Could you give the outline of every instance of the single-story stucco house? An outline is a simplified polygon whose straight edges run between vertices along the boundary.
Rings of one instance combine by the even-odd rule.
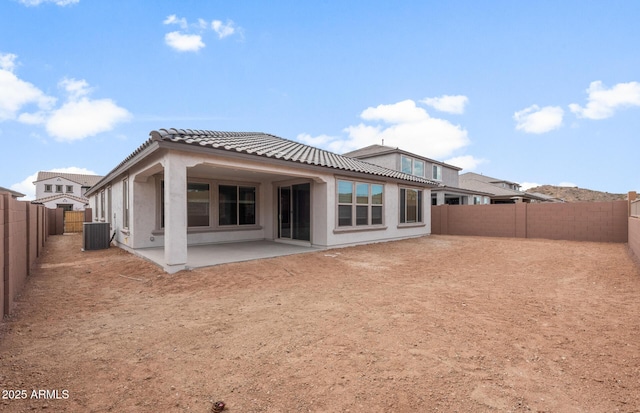
[[[162,247],[164,251],[162,266],[170,273],[185,269],[189,247],[204,244],[264,240],[297,243],[314,247],[326,248],[430,235],[430,211],[431,189],[442,185],[437,182],[264,133],[230,132],[172,129],[152,131],[147,140],[86,193],[98,221],[110,222],[116,245],[134,252],[141,249]]]

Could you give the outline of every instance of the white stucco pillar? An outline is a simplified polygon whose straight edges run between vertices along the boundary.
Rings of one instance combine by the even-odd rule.
[[[182,161],[178,158],[169,154],[164,161],[164,191],[165,223],[164,252],[165,268],[170,274],[181,270],[185,268],[187,261],[187,204],[186,200],[187,190],[187,172],[186,167]]]
[[[440,191],[436,192],[436,197],[437,201],[436,203],[437,205],[441,205],[445,204],[445,194],[443,191]]]

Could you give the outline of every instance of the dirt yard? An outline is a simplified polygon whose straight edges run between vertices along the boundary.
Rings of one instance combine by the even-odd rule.
[[[19,300],[16,312],[0,326],[0,387],[4,397],[26,395],[26,399],[0,400],[0,411],[13,412],[211,412],[213,401],[224,400],[227,412],[639,412],[640,406],[640,273],[623,244],[441,236],[304,254],[222,266],[168,275],[156,267],[117,248],[101,251],[80,252],[81,236],[53,236]]]

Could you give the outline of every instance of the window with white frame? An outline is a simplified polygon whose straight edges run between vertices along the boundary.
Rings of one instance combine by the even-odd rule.
[[[219,185],[218,189],[219,219],[218,221],[220,226],[229,226],[256,225],[256,188],[252,186],[228,185]]]
[[[55,185],[56,194],[57,193],[62,193],[63,191],[63,185]]]
[[[380,184],[360,182],[345,180],[338,180],[338,227],[368,226],[383,225],[384,191],[384,185]]]
[[[75,192],[73,190],[73,185],[66,185],[66,193],[71,193]]]
[[[400,188],[400,224],[419,223],[423,223],[423,213],[422,190],[407,188]]]
[[[128,230],[130,222],[129,211],[130,207],[129,202],[129,186],[128,177],[122,181],[123,190],[122,194],[123,206],[123,228]]]
[[[190,227],[210,226],[210,188],[208,183],[188,182],[187,185],[187,225]]]
[[[440,181],[442,180],[442,167],[439,165],[433,165],[432,170],[432,179]]]
[[[419,176],[420,177],[424,177],[425,175],[425,163],[421,160],[414,159],[413,162],[413,175]]]
[[[100,213],[100,217],[103,221],[105,218],[105,193],[103,189],[100,194],[100,207],[99,205]]]
[[[256,225],[257,221],[256,214],[257,186],[217,184],[213,181],[192,182],[187,183],[187,227],[210,227],[221,226],[228,227],[233,226]],[[164,180],[160,180],[159,194],[160,214],[160,228],[164,228],[165,224],[164,197]],[[216,212],[211,206],[216,204],[214,195],[217,195],[217,220],[211,217],[212,212]]]
[[[402,157],[401,155],[401,170],[403,173],[412,174],[413,170],[413,166],[412,159],[403,155]]]
[[[425,165],[424,161],[412,158],[402,155],[401,158],[401,172],[421,177],[425,177]]]
[[[52,192],[52,184],[45,184],[45,188],[44,191],[47,192]]]

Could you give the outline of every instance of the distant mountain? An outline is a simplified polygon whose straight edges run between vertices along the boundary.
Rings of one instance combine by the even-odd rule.
[[[531,188],[525,192],[532,193],[538,193],[562,199],[566,202],[597,202],[604,201],[627,200],[627,194],[616,194],[591,190],[575,187],[564,187],[549,185],[544,185]]]

